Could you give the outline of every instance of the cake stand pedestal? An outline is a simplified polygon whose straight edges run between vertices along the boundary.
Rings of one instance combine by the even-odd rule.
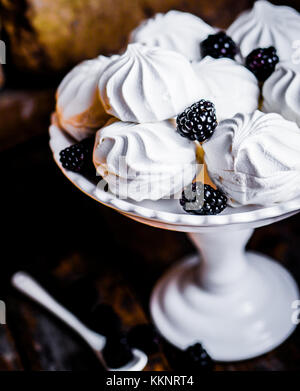
[[[227,208],[222,214],[215,216],[198,216],[186,214],[179,205],[178,200],[145,201],[141,203],[120,199],[78,174],[63,169],[59,161],[59,152],[73,142],[53,123],[50,128],[50,145],[56,162],[66,177],[80,190],[97,201],[141,223],[164,229],[187,232],[199,253],[179,262],[159,280],[153,292],[150,305],[153,320],[164,337],[176,346],[183,349],[197,342],[201,342],[213,359],[220,361],[232,361],[249,359],[267,352],[282,343],[292,332],[296,326],[292,321],[293,310],[292,303],[299,298],[299,293],[295,282],[290,274],[276,262],[263,255],[245,251],[245,246],[255,228],[287,218],[300,211],[300,198],[274,206],[262,208],[254,207]]]
[[[209,353],[216,361],[233,361],[247,359],[260,355],[274,348],[284,341],[295,328],[291,320],[292,312],[292,303],[299,297],[297,287],[289,273],[276,262],[263,255],[244,251],[245,246],[252,233],[252,229],[246,229],[235,231],[225,230],[214,233],[190,233],[189,235],[200,254],[182,260],[163,276],[154,289],[151,300],[151,311],[153,319],[159,330],[169,341],[180,348],[184,348],[198,341],[202,342]]]

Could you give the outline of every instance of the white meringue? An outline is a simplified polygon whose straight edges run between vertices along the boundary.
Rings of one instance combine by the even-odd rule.
[[[194,179],[197,170],[196,159],[196,144],[180,136],[176,131],[174,121],[166,121],[155,123],[149,123],[137,124],[110,119],[106,126],[99,130],[96,135],[93,159],[97,171],[107,182],[111,191],[120,198],[130,198],[136,201],[147,199],[155,200],[170,196],[180,191]]]
[[[220,123],[212,137],[202,145],[205,152],[205,160],[209,174],[214,183],[228,195],[230,205],[235,206],[253,204],[265,206],[290,200],[300,195],[300,130],[294,122],[288,121],[278,114],[273,113],[265,114],[257,110],[251,114],[239,114]]]
[[[109,116],[105,111],[99,98],[98,89],[98,84],[99,78],[104,69],[114,57],[109,58],[104,56],[100,56],[94,59],[84,61],[72,69],[64,78],[57,89],[56,98],[57,100],[56,109],[60,125],[73,137],[79,141],[91,135],[101,126],[106,122]]]
[[[292,61],[293,51],[293,46],[294,42],[300,39],[300,15],[297,11],[290,7],[284,6],[277,6],[263,0],[261,1],[256,1],[252,9],[241,14],[227,30],[227,34],[239,45],[242,55],[245,57],[253,50],[260,47],[262,48],[272,46],[276,48],[280,60]]]
[[[216,107],[216,113],[218,121],[229,118],[239,112],[248,113],[252,112],[258,108],[260,91],[256,77],[246,68],[235,61],[228,58],[215,59],[207,55],[203,60],[192,64],[195,72],[199,79],[200,84],[199,88],[204,98],[213,102]]]
[[[180,53],[191,61],[198,60],[201,58],[200,47],[200,42],[205,39],[209,34],[213,34],[217,31],[200,18],[192,14],[175,10],[171,10],[165,14],[159,13],[152,18],[144,21],[131,33],[129,41],[132,42],[139,42],[151,46],[157,46],[169,50],[173,50]]]
[[[284,63],[280,62],[276,67],[274,73],[265,81],[263,88],[263,111],[267,113],[270,112],[276,112],[281,114],[285,118],[291,121],[295,121],[300,127],[300,64],[296,65],[293,65],[289,63]]]
[[[137,43],[133,44],[129,44],[125,53],[119,57],[108,66],[102,74],[99,81],[99,89],[101,98],[106,111],[110,114],[118,118],[123,121],[144,123],[142,122],[155,122],[165,120],[174,117],[200,98],[198,86],[198,80],[193,70],[191,65],[185,57],[180,54],[173,51],[168,51],[158,47],[150,47]]]

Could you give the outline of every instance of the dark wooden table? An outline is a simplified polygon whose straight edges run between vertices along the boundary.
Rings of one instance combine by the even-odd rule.
[[[47,136],[39,136],[24,144],[1,154],[0,158],[2,171],[2,227],[0,285],[0,300],[5,301],[7,309],[7,325],[0,325],[0,370],[103,370],[83,341],[59,321],[38,306],[14,291],[9,285],[9,277],[16,270],[27,270],[52,289],[54,293],[66,298],[72,295],[77,304],[89,305],[89,290],[80,282],[85,281],[96,289],[100,301],[112,305],[122,319],[125,331],[137,324],[149,322],[148,300],[151,290],[158,277],[175,261],[185,254],[193,252],[193,248],[184,234],[151,228],[130,220],[88,198],[66,180],[52,161]],[[295,216],[287,220],[257,230],[247,246],[272,256],[289,269],[299,284],[300,280],[300,216]],[[217,363],[216,371],[275,371],[300,370],[300,333],[299,329],[279,348],[259,358],[238,363]],[[147,370],[165,370],[172,369],[164,343],[160,352],[151,356]]]

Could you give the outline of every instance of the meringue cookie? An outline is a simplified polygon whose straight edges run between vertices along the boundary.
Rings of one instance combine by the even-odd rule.
[[[173,51],[168,51],[158,47],[150,47],[137,43],[133,44],[129,44],[125,53],[120,56],[107,67],[102,74],[99,81],[99,89],[101,98],[106,111],[110,114],[118,118],[123,121],[144,123],[142,122],[155,122],[164,120],[174,117],[200,98],[198,87],[197,89],[198,80],[190,64],[186,58],[180,54]]]
[[[274,72],[265,82],[263,88],[263,111],[267,113],[270,112],[276,112],[280,114],[285,118],[291,121],[295,121],[300,127],[300,64],[278,63]]]
[[[272,46],[274,46],[281,61],[284,60],[291,61],[293,53],[293,43],[300,39],[300,15],[297,11],[290,7],[284,6],[276,6],[264,0],[262,1],[256,1],[252,9],[241,14],[227,30],[227,34],[239,45],[242,55],[245,57],[253,50],[260,47],[262,48]]]
[[[203,91],[203,97],[208,100],[212,101],[216,107],[216,112],[218,121],[229,118],[239,112],[248,113],[252,112],[258,108],[260,91],[256,77],[246,68],[235,61],[228,58],[215,59],[207,55],[203,60],[192,64],[194,70],[199,79],[200,85],[200,91]]]
[[[294,122],[288,121],[278,114],[273,113],[265,114],[257,110],[251,114],[239,114],[220,123],[211,139],[204,143],[205,159],[209,174],[214,183],[228,195],[231,206],[254,204],[265,206],[290,200],[300,195],[300,130]]]
[[[56,109],[60,125],[73,137],[79,141],[91,135],[101,126],[106,122],[109,116],[105,111],[99,98],[98,89],[98,82],[101,74],[105,68],[114,57],[109,58],[104,56],[100,56],[95,59],[84,61],[71,70],[64,78],[60,84],[57,91],[56,96],[57,101],[56,105]]]
[[[194,179],[197,170],[196,159],[196,144],[180,136],[175,129],[174,121],[166,121],[155,123],[149,123],[137,124],[110,119],[105,126],[96,133],[95,145],[93,155],[93,161],[98,173],[106,180],[111,191],[120,198],[130,198],[136,201],[147,199],[155,200],[170,196],[180,191]]]
[[[146,45],[153,46],[158,46],[165,49],[175,51],[182,54],[190,61],[199,60],[201,57],[200,46],[200,42],[205,39],[209,34],[213,34],[217,31],[200,18],[192,14],[173,10],[165,14],[159,13],[152,18],[144,21],[131,33],[129,41],[132,42],[139,42]]]

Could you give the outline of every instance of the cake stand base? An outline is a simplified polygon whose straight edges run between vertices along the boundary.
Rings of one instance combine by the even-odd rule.
[[[199,256],[190,257],[177,264],[160,279],[153,292],[150,305],[153,319],[158,329],[167,340],[179,348],[183,349],[197,342],[201,342],[214,360],[219,361],[235,361],[249,359],[267,352],[279,345],[289,336],[296,327],[292,322],[292,303],[299,298],[297,286],[290,274],[276,262],[265,256],[250,252],[244,253],[243,248],[251,234],[251,229],[234,233],[222,233],[223,246],[228,238],[234,236],[235,240],[218,252],[222,243],[217,239],[215,248],[211,240],[218,235],[189,234],[199,249],[203,243],[203,257],[199,265]]]

